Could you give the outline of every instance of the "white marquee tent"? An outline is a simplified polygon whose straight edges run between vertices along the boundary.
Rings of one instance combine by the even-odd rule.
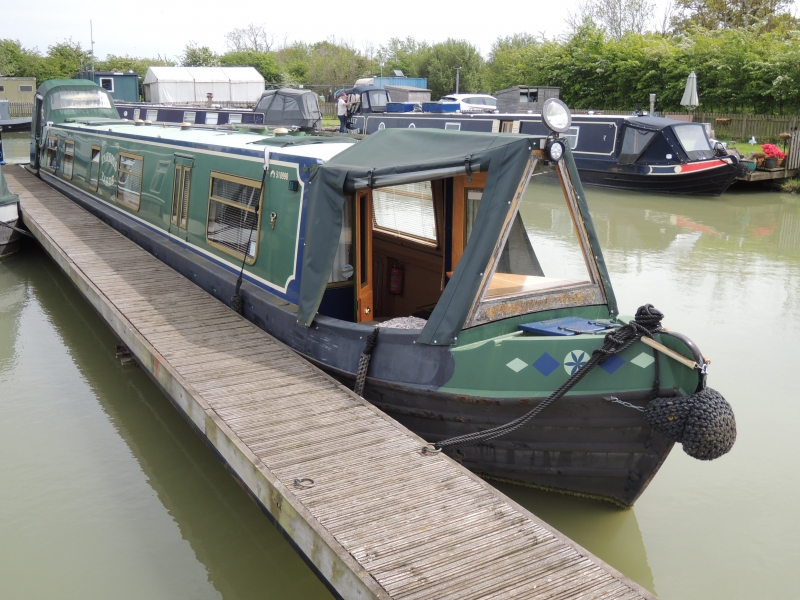
[[[159,104],[197,102],[206,102],[208,92],[213,93],[213,101],[218,102],[226,101],[256,103],[265,89],[264,79],[254,67],[178,67],[150,66],[143,80],[144,95],[145,101]]]

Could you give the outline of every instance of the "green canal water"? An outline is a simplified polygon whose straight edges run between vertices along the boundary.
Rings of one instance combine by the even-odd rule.
[[[7,599],[328,598],[327,591],[140,368],[121,366],[114,353],[115,338],[45,253],[30,243],[20,254],[0,262],[0,595]],[[500,489],[631,578],[668,600],[792,598],[800,587],[800,520],[797,516],[800,405],[795,394],[800,326],[800,198],[779,193],[730,191],[718,199],[687,199],[588,189],[589,201],[623,314],[649,301],[667,314],[665,326],[690,335],[713,361],[709,384],[727,396],[737,415],[738,441],[730,454],[712,463],[696,462],[676,447],[634,508],[624,511],[601,503],[505,485]],[[572,235],[554,195],[544,197],[535,221],[544,226],[535,233],[555,245]]]

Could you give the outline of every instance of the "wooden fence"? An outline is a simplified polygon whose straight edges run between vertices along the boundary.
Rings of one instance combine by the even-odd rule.
[[[746,141],[754,136],[759,143],[771,142],[775,143],[780,142],[780,133],[795,133],[790,129],[797,126],[797,115],[765,115],[700,112],[695,111],[694,116],[694,122],[710,123],[718,139],[731,140],[729,139]],[[666,113],[665,116],[669,116],[674,113]]]
[[[321,102],[320,105],[321,113],[323,118],[337,119],[337,102]]]
[[[32,117],[34,104],[30,102],[10,101],[8,106],[11,119],[12,118]]]

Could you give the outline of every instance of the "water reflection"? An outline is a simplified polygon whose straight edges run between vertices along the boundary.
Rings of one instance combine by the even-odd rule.
[[[1,403],[17,411],[16,432],[0,426],[6,447],[15,446],[17,458],[24,439],[53,448],[70,445],[75,450],[41,463],[26,456],[27,468],[14,469],[6,462],[4,481],[15,486],[20,493],[0,495],[4,516],[14,515],[13,523],[0,524],[0,536],[9,542],[26,532],[26,549],[11,556],[7,542],[0,571],[4,592],[16,597],[214,598],[330,598],[330,594],[145,374],[136,367],[122,367],[114,354],[115,338],[42,250],[28,245],[21,254],[0,264],[0,382],[15,382],[19,397],[7,398]],[[74,523],[92,543],[80,553],[82,542],[72,537],[73,530],[62,523],[54,524],[33,506],[21,505],[28,489],[36,487],[58,502],[57,512]],[[70,570],[79,574],[68,593],[49,577],[26,580],[22,573],[34,569]],[[39,325],[49,326],[57,337],[48,344],[49,359],[36,353],[37,341],[47,340],[47,332],[30,330]],[[72,401],[82,385],[68,374],[76,366],[93,399],[87,403]],[[49,419],[35,417],[43,409],[61,423],[48,429]],[[191,551],[188,555],[170,532],[174,527]],[[123,583],[132,578],[149,582],[127,589]],[[103,421],[113,425],[113,434],[102,437]],[[37,554],[39,559],[21,565],[21,557]],[[25,386],[30,394],[44,387],[44,394],[25,398]],[[119,440],[123,440],[129,451],[119,455]],[[64,488],[35,483],[61,481]],[[28,295],[31,315],[22,310]],[[30,380],[44,375],[49,384]],[[57,555],[62,567],[50,563]],[[86,559],[97,562],[87,570]],[[3,453],[7,462],[14,455]]]
[[[587,187],[588,202],[622,314],[632,314],[639,305],[650,301],[667,315],[665,325],[690,336],[712,360],[709,384],[728,398],[737,414],[738,441],[730,454],[710,463],[689,459],[677,445],[634,509],[618,513],[585,500],[503,486],[504,491],[581,544],[665,600],[719,598],[734,599],[796,597],[800,575],[792,564],[800,554],[800,528],[794,500],[800,490],[794,459],[800,451],[795,423],[800,422],[800,403],[796,403],[796,342],[800,327],[800,196],[736,188],[715,199],[648,195]],[[541,229],[531,233],[567,241],[574,235],[566,218],[552,218],[554,210],[566,215],[558,186],[553,181],[527,209],[539,215],[525,221]]]

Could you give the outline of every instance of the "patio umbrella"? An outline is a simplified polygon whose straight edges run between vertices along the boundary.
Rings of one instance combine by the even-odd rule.
[[[684,93],[680,104],[689,110],[693,110],[699,106],[699,99],[697,89],[697,82],[695,73],[693,70],[688,77]]]

